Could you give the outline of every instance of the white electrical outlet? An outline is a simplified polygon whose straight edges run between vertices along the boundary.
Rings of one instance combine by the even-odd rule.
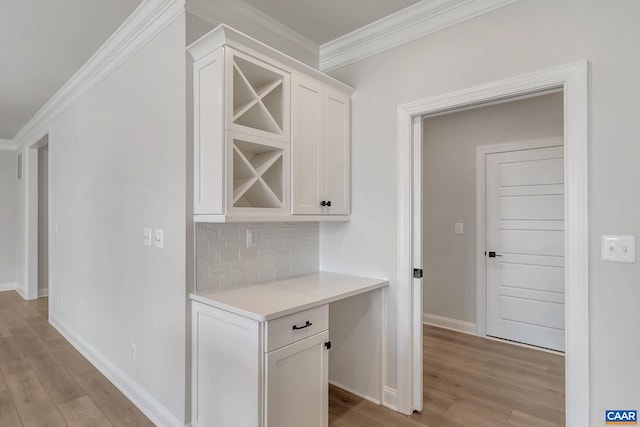
[[[246,247],[248,248],[257,246],[257,242],[258,236],[257,238],[258,233],[257,230],[253,229],[247,229],[246,236]]]
[[[635,236],[615,235],[603,235],[601,242],[601,258],[606,261],[626,263],[635,263]]]
[[[133,343],[131,343],[130,346],[131,357],[132,361],[136,361],[136,345]]]

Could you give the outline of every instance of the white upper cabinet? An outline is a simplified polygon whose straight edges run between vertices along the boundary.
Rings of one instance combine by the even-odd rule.
[[[350,211],[350,99],[348,95],[318,81],[301,74],[294,74],[292,78],[292,210],[292,214],[323,215],[348,215]]]
[[[194,215],[211,214],[220,215],[225,212],[226,203],[226,194],[222,176],[226,163],[223,146],[225,137],[224,126],[225,115],[223,106],[224,94],[224,49],[217,49],[193,63],[193,133],[194,181]]]
[[[277,68],[228,47],[227,52],[227,95],[227,129],[247,133],[260,137],[274,139],[284,142],[290,142],[289,123],[290,111],[289,74]]]
[[[317,81],[301,75],[294,77],[292,83],[293,116],[292,135],[293,142],[292,149],[292,214],[321,214],[320,203],[322,196],[322,183],[320,179],[323,172],[322,163],[322,153],[324,129],[322,118],[323,110],[323,84]]]
[[[323,120],[324,128],[324,137],[322,150],[323,162],[323,194],[322,198],[328,204],[325,213],[335,215],[346,215],[350,214],[351,163],[350,158],[351,145],[350,140],[350,97],[344,93],[325,85],[323,98],[324,112]]]
[[[222,24],[188,47],[193,91],[190,115],[193,119],[193,180],[194,218],[196,222],[335,220],[349,219],[350,175],[350,100],[351,88]],[[301,76],[292,93],[291,75]],[[292,192],[296,201],[292,206],[291,199]]]

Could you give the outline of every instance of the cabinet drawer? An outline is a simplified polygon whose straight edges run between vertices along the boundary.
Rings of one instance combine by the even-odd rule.
[[[326,304],[321,306],[299,312],[266,322],[266,330],[265,351],[269,352],[289,344],[308,337],[328,329],[328,305]]]

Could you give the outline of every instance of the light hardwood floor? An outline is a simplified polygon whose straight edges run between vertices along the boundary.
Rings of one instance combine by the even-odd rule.
[[[15,291],[0,292],[0,427],[83,426],[154,426],[149,420],[54,329],[48,322],[47,298],[30,301],[23,300]]]
[[[476,427],[512,426],[553,427],[564,426],[564,357],[552,354],[433,327],[425,326],[423,334],[424,362],[424,410],[409,417],[391,411],[334,387],[330,387],[329,408],[329,425],[333,427],[354,426],[386,426]]]
[[[329,409],[329,424],[333,427],[362,426],[485,427],[506,426],[556,427],[564,425],[564,357],[432,327],[424,326],[424,410],[409,417],[374,404],[335,387],[330,386]],[[47,321],[47,297],[27,302],[14,292],[0,292],[0,427],[41,426],[153,426],[150,421],[55,330]]]

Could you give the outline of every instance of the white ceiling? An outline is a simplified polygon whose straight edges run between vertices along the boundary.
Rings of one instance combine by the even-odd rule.
[[[71,77],[124,21],[142,1],[140,0],[0,0],[0,139],[11,139],[35,114]]]
[[[143,0],[0,0],[0,140],[13,138],[20,130],[73,75],[124,21]],[[420,0],[245,0],[245,2],[277,20],[317,44],[321,45],[415,3]]]
[[[247,3],[266,14],[274,18],[319,45],[326,43],[395,12],[418,2],[420,0],[243,0]]]

